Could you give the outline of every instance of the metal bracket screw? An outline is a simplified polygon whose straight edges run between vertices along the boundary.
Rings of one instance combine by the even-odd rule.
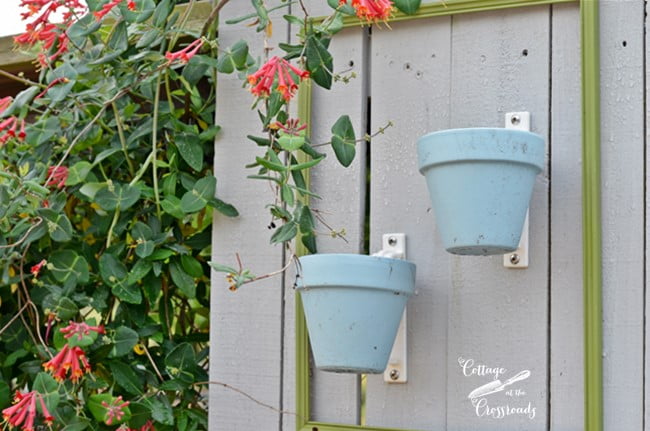
[[[511,263],[511,264],[515,265],[519,263],[520,262],[520,258],[518,254],[515,253],[510,255],[509,259]]]
[[[388,239],[388,245],[391,246],[395,246],[397,243],[397,238],[393,236],[390,236]]]
[[[400,375],[399,370],[395,369],[392,369],[389,375],[391,380],[398,380]]]
[[[521,122],[521,118],[519,115],[515,114],[511,116],[511,124],[513,125],[517,125]]]

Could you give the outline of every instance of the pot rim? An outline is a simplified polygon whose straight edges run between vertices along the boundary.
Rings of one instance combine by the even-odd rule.
[[[534,167],[538,173],[543,170],[545,157],[545,142],[543,137],[534,133],[522,130],[499,128],[464,128],[460,129],[449,129],[432,132],[422,136],[417,140],[419,168],[420,173],[425,174],[425,171],[432,167],[446,164],[482,162],[490,163],[503,162],[526,165]]]

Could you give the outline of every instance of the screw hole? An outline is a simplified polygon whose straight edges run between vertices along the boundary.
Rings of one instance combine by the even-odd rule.
[[[407,70],[410,70],[411,68],[411,67],[410,63],[405,63],[404,67],[406,71]]]
[[[354,65],[354,61],[352,60],[350,60],[348,64],[350,66],[348,67],[353,67]]]
[[[627,41],[623,40],[625,41],[622,41],[622,46],[625,47],[627,46]]]
[[[316,427],[312,427],[312,431],[318,431],[318,428]]]
[[[528,57],[528,50],[526,49],[525,48],[522,52],[522,56],[526,57],[527,55]]]

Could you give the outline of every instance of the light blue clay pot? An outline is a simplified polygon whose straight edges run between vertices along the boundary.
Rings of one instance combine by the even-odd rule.
[[[348,254],[317,254],[300,258],[301,275],[298,279],[297,288],[301,295],[311,345],[316,367],[324,371],[359,373],[380,373],[385,370],[407,300],[413,294],[415,286],[415,264],[403,260],[372,256]]]
[[[481,255],[502,254],[515,250],[518,246],[536,175],[543,169],[545,150],[544,140],[539,135],[524,131],[496,128],[472,128],[439,131],[422,136],[417,142],[419,169],[426,179],[439,231],[446,249],[450,253],[465,255]]]

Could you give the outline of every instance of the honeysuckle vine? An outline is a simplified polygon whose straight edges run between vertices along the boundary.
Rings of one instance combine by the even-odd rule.
[[[355,160],[355,144],[372,136],[358,136],[345,112],[331,127],[333,137],[326,143],[311,143],[305,133],[310,119],[288,115],[301,81],[309,80],[325,89],[355,77],[338,69],[328,48],[332,37],[342,28],[345,15],[357,16],[361,26],[383,22],[398,10],[415,12],[419,0],[328,0],[332,15],[320,22],[311,20],[308,1],[250,0],[250,13],[220,25],[253,25],[265,36],[262,46],[251,46],[244,40],[222,47],[217,36],[217,16],[229,0],[215,2],[201,27],[188,28],[189,18],[201,3],[192,0],[179,9],[176,0],[21,0],[26,31],[14,38],[18,49],[33,53],[38,80],[0,72],[26,86],[18,94],[0,98],[0,403],[5,426],[31,431],[40,425],[67,430],[207,430],[205,385],[212,383],[240,391],[223,382],[207,382],[210,268],[224,272],[231,289],[284,271],[256,276],[243,265],[236,249],[236,268],[225,262],[211,262],[211,230],[214,212],[237,218],[236,207],[220,199],[212,166],[214,141],[223,125],[215,115],[217,74],[237,74],[242,80],[241,99],[227,102],[252,105],[260,117],[259,134],[240,137],[259,147],[250,160],[251,180],[270,182],[272,192],[260,205],[269,208],[270,242],[290,247],[294,240],[316,252],[316,219],[334,236],[342,236],[304,198],[313,196],[304,174],[326,157],[318,148],[331,145],[336,158],[345,168]],[[296,36],[296,43],[271,45],[272,21],[287,20]]]

